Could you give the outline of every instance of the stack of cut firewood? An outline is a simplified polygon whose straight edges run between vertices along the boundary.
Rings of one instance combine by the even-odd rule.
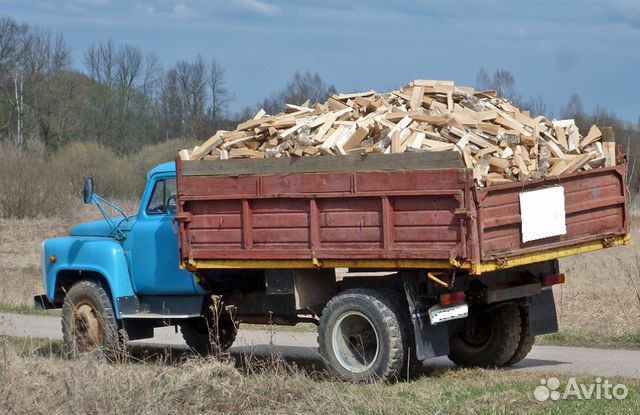
[[[252,119],[238,125],[236,131],[219,131],[200,146],[190,150],[181,150],[180,157],[184,160],[217,160],[243,158],[293,157],[354,154],[458,151],[467,167],[473,169],[476,182],[480,187],[571,173],[615,164],[615,142],[604,135],[594,124],[583,137],[572,120],[551,121],[542,116],[532,117],[492,91],[477,92],[468,87],[457,86],[451,81],[416,80],[398,91],[379,93],[374,91],[335,95],[322,104],[286,105],[284,112],[276,115],[267,115],[263,109]]]

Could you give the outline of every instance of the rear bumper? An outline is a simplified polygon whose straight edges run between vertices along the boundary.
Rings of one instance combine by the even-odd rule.
[[[45,310],[61,308],[49,300],[49,298],[45,295],[36,295],[38,296],[34,296],[34,305],[36,309],[41,310]]]

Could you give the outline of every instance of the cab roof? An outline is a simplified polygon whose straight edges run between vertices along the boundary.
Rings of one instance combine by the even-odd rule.
[[[151,177],[152,175],[166,173],[175,173],[176,171],[175,163],[176,162],[172,161],[170,162],[164,163],[157,166],[148,172],[147,178]]]

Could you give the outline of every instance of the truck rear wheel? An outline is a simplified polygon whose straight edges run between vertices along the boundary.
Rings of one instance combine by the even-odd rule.
[[[488,368],[505,366],[510,359],[514,357],[519,344],[521,331],[521,321],[519,311],[514,303],[503,303],[476,314],[466,319],[463,330],[450,338],[450,349],[449,358],[458,365],[462,366],[483,367]]]
[[[203,316],[203,317],[190,320],[180,324],[180,328],[183,338],[189,347],[196,352],[204,356],[225,351],[232,346],[236,338],[238,329],[238,323],[232,319],[229,314],[224,313],[219,316],[216,323],[214,319]]]
[[[320,353],[329,371],[335,376],[343,380],[352,381],[392,380],[401,375],[406,368],[409,344],[405,313],[401,304],[400,296],[389,292],[381,292],[369,289],[351,289],[337,295],[324,308],[320,321],[318,340]]]
[[[120,334],[113,306],[108,293],[98,283],[85,280],[77,283],[68,291],[64,300],[62,310],[62,332],[65,346],[70,355],[74,357],[81,354],[90,353],[99,353],[111,360],[117,359],[124,352],[125,340]]]
[[[521,332],[519,342],[516,350],[513,356],[506,362],[504,366],[511,366],[523,360],[530,352],[535,342],[535,336],[531,332],[530,327],[528,307],[521,307],[518,307],[520,316],[521,326]]]

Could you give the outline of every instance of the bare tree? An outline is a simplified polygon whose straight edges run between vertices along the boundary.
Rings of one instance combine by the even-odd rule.
[[[336,93],[336,89],[333,85],[327,86],[318,73],[312,73],[308,71],[304,73],[296,72],[292,80],[288,83],[286,88],[283,92],[284,102],[293,104],[300,105],[307,101],[314,103],[325,101],[331,95]]]
[[[336,93],[335,86],[326,84],[322,79],[318,73],[312,73],[307,71],[304,73],[296,72],[292,78],[281,92],[265,99],[259,106],[263,108],[270,114],[281,112],[287,103],[291,104],[300,105],[308,101],[312,103],[322,102],[327,101],[328,97]]]
[[[24,147],[24,133],[23,126],[25,110],[24,109],[24,58],[30,42],[28,26],[17,24],[13,19],[6,17],[0,17],[0,83],[1,95],[9,104],[11,110],[0,122],[0,130],[6,130],[11,127],[14,114],[17,118],[16,125],[17,142],[20,147]]]
[[[134,87],[138,79],[142,78],[143,72],[143,55],[140,49],[129,45],[121,45],[117,51],[115,61],[115,68],[116,72],[115,77],[115,82],[117,86],[128,88]]]
[[[179,136],[182,134],[183,108],[180,90],[178,83],[177,71],[171,68],[163,77],[160,89],[159,109],[162,120],[162,129],[166,138]]]
[[[0,77],[7,76],[18,62],[24,55],[28,47],[28,25],[18,25],[12,18],[0,16]]]
[[[113,85],[115,79],[116,67],[117,48],[114,42],[110,40],[105,43],[92,44],[85,53],[85,64],[87,67],[90,77],[97,82],[109,85]]]
[[[165,74],[161,91],[161,108],[165,124],[165,133],[168,137],[173,136],[193,136],[196,125],[202,122],[205,118],[204,110],[207,102],[207,72],[201,56],[195,62],[179,61]]]
[[[549,115],[547,111],[547,106],[541,96],[536,97],[538,98],[531,98],[524,100],[513,101],[513,103],[523,111],[529,111],[532,117],[540,115]]]
[[[497,91],[498,95],[515,101],[518,97],[515,92],[514,87],[514,78],[510,71],[502,69],[498,69],[494,74],[493,78],[493,82],[494,88]]]
[[[491,79],[488,74],[484,68],[480,68],[476,76],[476,88],[479,90],[490,90],[494,88],[493,83]]]
[[[584,117],[584,111],[582,102],[580,96],[575,92],[570,98],[566,105],[562,108],[561,116],[564,118],[573,118]]]
[[[226,88],[226,82],[224,78],[224,69],[213,59],[209,68],[208,78],[210,99],[210,115],[211,121],[214,131],[218,130],[219,122],[226,112],[230,103],[233,102],[234,98],[233,94]]]
[[[156,95],[161,76],[162,69],[158,58],[154,53],[149,53],[145,56],[144,73],[141,85],[141,89],[144,96],[154,99]]]
[[[497,69],[491,77],[483,67],[478,72],[476,78],[476,88],[480,90],[495,90],[499,96],[508,98],[513,101],[517,101],[519,97],[516,93],[514,87],[515,82],[512,74],[510,71],[503,69]]]
[[[37,81],[44,77],[53,75],[69,68],[71,62],[70,57],[70,52],[61,33],[53,34],[50,30],[40,29],[36,29],[31,33],[29,44],[25,54],[25,67],[29,75]]]

